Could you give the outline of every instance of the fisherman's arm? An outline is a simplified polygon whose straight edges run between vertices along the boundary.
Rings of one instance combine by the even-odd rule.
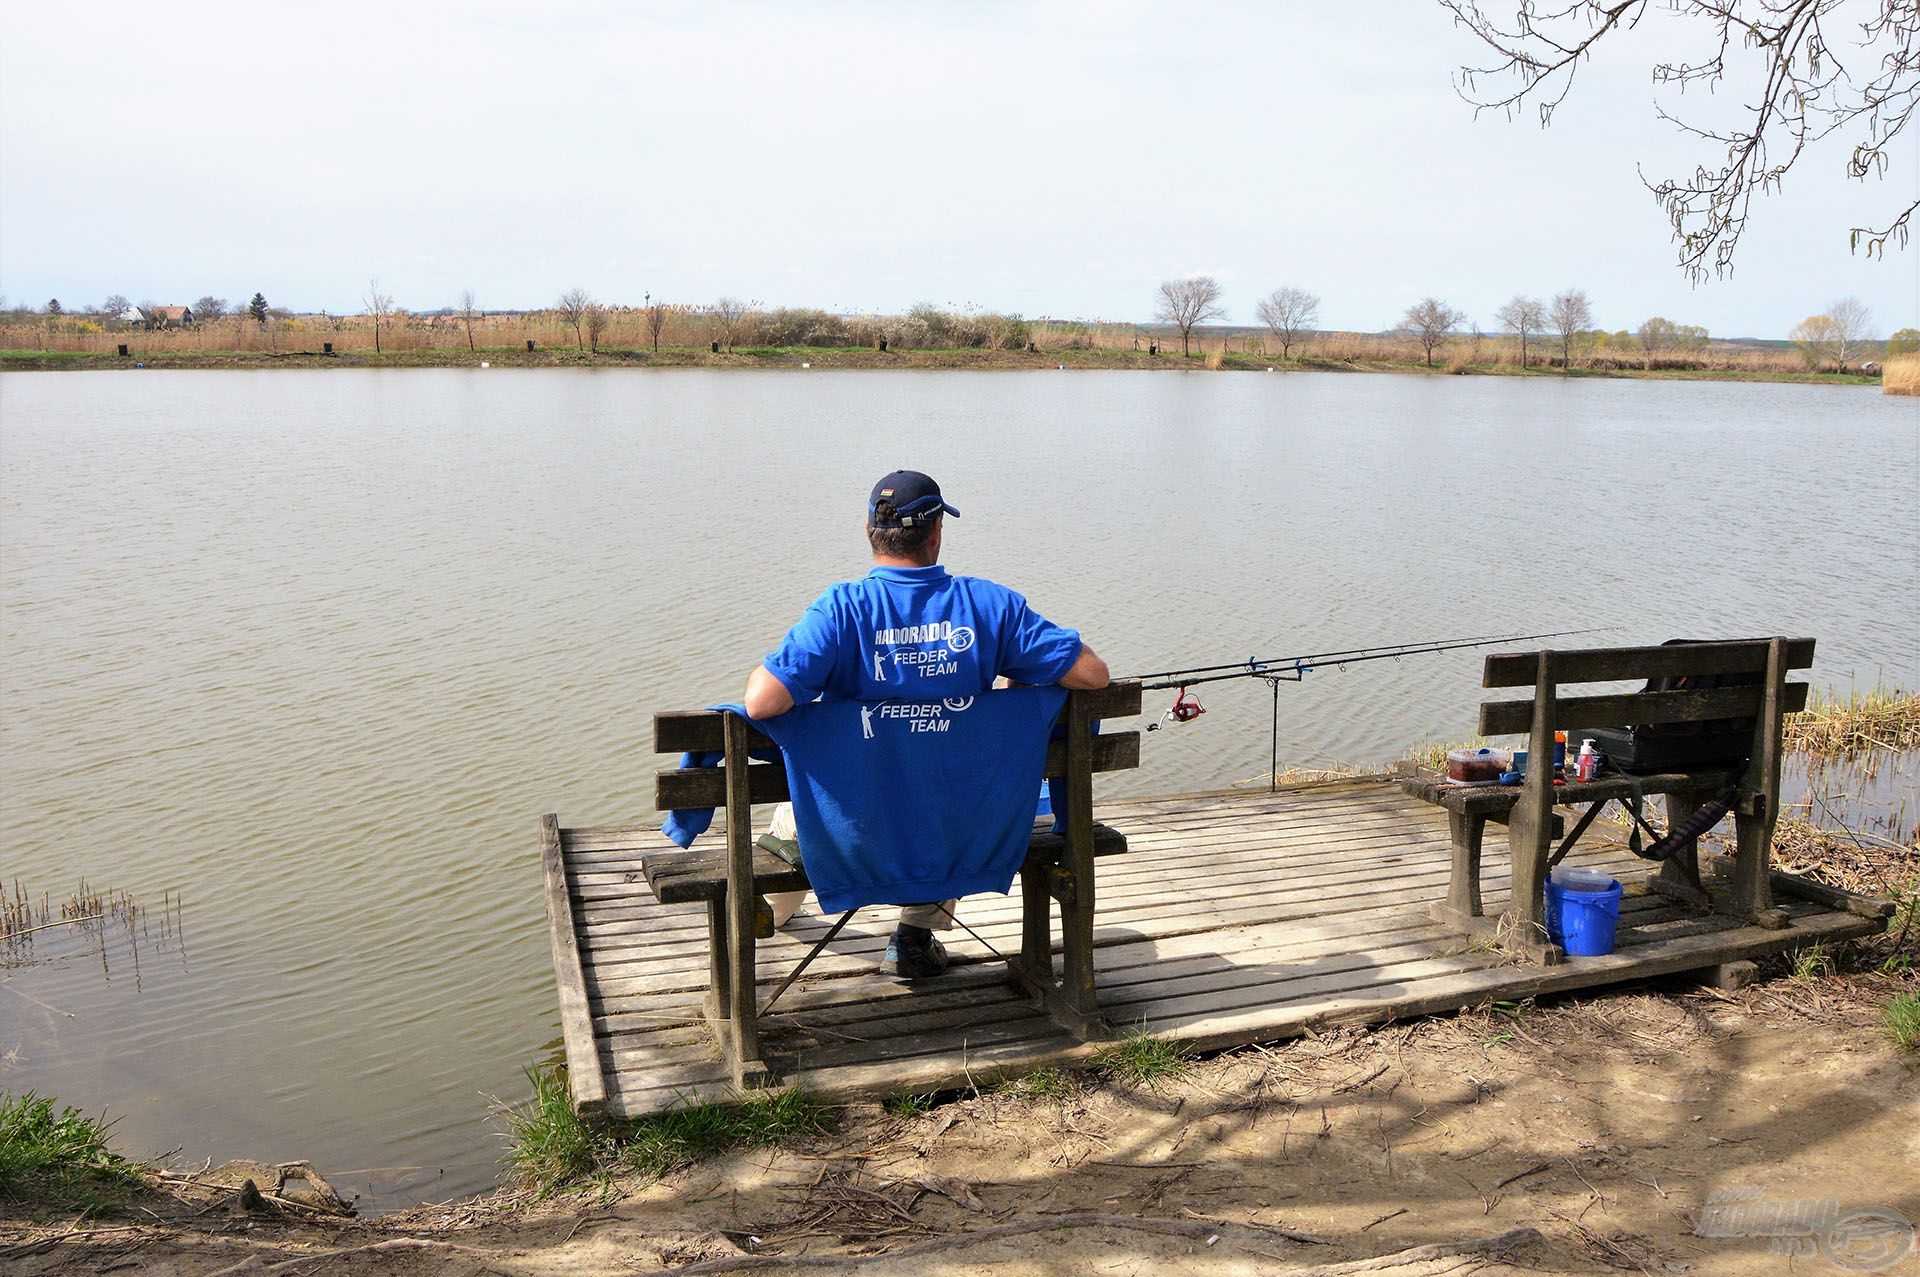
[[[777,717],[789,711],[795,703],[790,690],[763,665],[755,667],[748,677],[743,704],[750,718],[761,720]]]
[[[776,718],[801,703],[812,701],[824,691],[836,662],[842,626],[836,624],[829,593],[814,602],[773,651],[749,675],[743,701],[749,717],[756,719]]]
[[[1104,660],[1096,654],[1090,646],[1082,643],[1079,654],[1071,668],[1058,681],[1058,685],[1073,690],[1097,690],[1107,687],[1110,681],[1110,671]]]

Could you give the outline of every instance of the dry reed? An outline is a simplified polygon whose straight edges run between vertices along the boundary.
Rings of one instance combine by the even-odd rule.
[[[1920,354],[1906,354],[1891,358],[1884,365],[1882,387],[1883,393],[1897,395],[1920,395]]]
[[[1783,741],[1790,752],[1805,754],[1818,762],[1862,755],[1877,749],[1899,752],[1920,749],[1920,696],[1881,688],[1866,692],[1850,692],[1844,697],[1817,694],[1804,712],[1787,717]]]

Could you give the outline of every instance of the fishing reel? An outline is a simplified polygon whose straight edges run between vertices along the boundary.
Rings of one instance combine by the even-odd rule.
[[[1183,686],[1179,689],[1174,703],[1160,720],[1148,726],[1148,731],[1157,730],[1167,722],[1183,724],[1193,721],[1206,712],[1204,707],[1195,695]]]

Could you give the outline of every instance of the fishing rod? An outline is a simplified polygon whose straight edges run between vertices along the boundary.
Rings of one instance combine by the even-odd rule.
[[[1158,730],[1166,721],[1189,723],[1207,711],[1189,689],[1196,685],[1243,678],[1258,678],[1268,683],[1272,694],[1272,720],[1270,746],[1270,792],[1277,790],[1278,715],[1279,691],[1281,682],[1300,682],[1319,665],[1330,663],[1342,668],[1349,664],[1471,648],[1590,634],[1596,629],[1535,634],[1487,636],[1383,645],[1233,663],[1189,667],[1133,676],[1142,682],[1142,691],[1177,689],[1175,702],[1162,719],[1149,725],[1147,731]]]
[[[1186,667],[1129,677],[1142,682],[1142,691],[1182,688],[1237,678],[1282,678],[1294,682],[1317,665],[1331,663],[1340,666],[1361,662],[1508,643],[1579,635],[1599,632],[1590,629],[1537,634],[1484,636],[1374,646],[1220,664]]]

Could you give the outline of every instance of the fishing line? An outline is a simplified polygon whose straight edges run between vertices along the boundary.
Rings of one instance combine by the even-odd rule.
[[[1154,732],[1167,723],[1186,724],[1206,713],[1191,688],[1198,685],[1243,678],[1256,678],[1268,683],[1272,697],[1270,737],[1270,792],[1277,790],[1278,721],[1279,691],[1281,682],[1300,682],[1320,664],[1331,663],[1341,669],[1355,663],[1472,648],[1598,633],[1598,629],[1533,634],[1488,636],[1390,644],[1292,656],[1188,667],[1134,676],[1144,691],[1178,689],[1173,706],[1146,730]]]

